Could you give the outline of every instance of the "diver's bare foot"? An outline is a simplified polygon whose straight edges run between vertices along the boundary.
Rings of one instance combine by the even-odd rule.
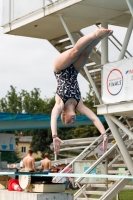
[[[99,38],[103,39],[105,37],[107,37],[113,34],[113,30],[107,29],[106,28],[107,32],[104,34],[102,34],[104,35]]]
[[[109,36],[113,34],[113,30],[110,30],[108,36]]]
[[[109,36],[114,32],[112,30],[106,29],[102,27],[98,28],[93,32],[95,38],[99,38],[103,39],[105,37]]]

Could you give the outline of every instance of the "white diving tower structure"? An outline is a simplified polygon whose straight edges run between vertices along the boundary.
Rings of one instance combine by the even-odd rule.
[[[85,79],[91,84],[95,92],[97,103],[96,103],[98,115],[104,115],[109,127],[109,129],[113,136],[116,142],[103,157],[97,160],[97,163],[90,167],[85,173],[88,173],[107,155],[117,146],[117,151],[118,154],[117,159],[121,154],[129,174],[133,175],[133,163],[131,153],[129,150],[133,145],[133,100],[133,60],[132,56],[133,52],[130,53],[126,50],[132,33],[133,25],[133,0],[64,0],[7,0],[3,0],[3,15],[2,24],[5,34],[9,34],[44,39],[48,40],[60,53],[72,47],[79,38],[83,36],[81,29],[94,25],[98,26],[100,25],[108,29],[108,25],[113,25],[128,28],[122,45],[114,35],[109,38],[104,38],[101,42],[101,49],[94,48],[84,69],[80,72]],[[125,186],[128,181],[126,180],[119,180],[113,187],[109,189],[106,186],[106,192],[103,194],[101,190],[101,200],[111,199]],[[81,190],[74,195],[77,200],[92,199],[86,196],[90,194],[85,191],[88,188],[93,188],[89,184],[81,187],[79,183],[80,182],[80,178],[76,181]],[[109,63],[109,42],[111,42],[119,51],[118,59],[114,63]],[[126,136],[121,137],[118,130],[118,126],[128,137],[128,144],[123,140]],[[125,121],[128,126],[128,128],[124,125]],[[109,164],[108,167],[110,167],[112,163]]]

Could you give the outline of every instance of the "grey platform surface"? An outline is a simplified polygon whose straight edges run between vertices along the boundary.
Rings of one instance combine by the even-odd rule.
[[[0,190],[0,200],[73,200],[73,194],[65,193],[34,193],[22,192],[12,191],[4,190]]]

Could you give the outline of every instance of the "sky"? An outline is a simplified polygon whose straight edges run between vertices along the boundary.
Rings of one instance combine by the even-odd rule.
[[[10,89],[11,85],[15,87],[17,92],[21,92],[21,90],[25,90],[29,92],[35,88],[40,88],[41,94],[41,98],[46,98],[44,97],[50,98],[54,96],[56,89],[56,84],[55,77],[53,73],[53,64],[54,60],[59,53],[47,40],[38,39],[26,37],[9,35],[3,34],[3,29],[4,28],[0,27],[0,99],[6,96],[7,93]],[[88,83],[79,73],[78,79],[82,96],[82,97],[86,97],[86,93],[88,92]],[[121,43],[124,39],[125,34],[127,29],[118,27],[110,26],[114,31],[115,37],[119,38]],[[115,61],[118,57],[118,51],[113,49],[114,47],[110,45],[110,53],[109,55],[110,61]],[[82,30],[85,35],[94,29],[94,27],[87,28]],[[2,19],[2,0],[0,0],[0,26]],[[133,39],[131,39],[128,49],[132,54],[133,48],[131,44]]]

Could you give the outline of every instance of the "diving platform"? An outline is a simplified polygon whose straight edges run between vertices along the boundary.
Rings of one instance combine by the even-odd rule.
[[[99,115],[104,114],[102,115],[106,114],[110,114],[116,116],[120,116],[131,117],[132,119],[133,115],[133,101],[129,101],[128,103],[126,102],[122,102],[110,104],[102,104],[97,106],[97,114]]]
[[[118,26],[127,27],[131,18],[131,14],[130,14],[128,6],[125,0],[101,0],[103,1],[95,0],[57,0],[59,1],[53,0],[52,1],[46,0],[37,0],[31,1],[33,0],[25,1],[20,0],[16,1],[3,1],[3,16],[2,25],[4,29],[4,33],[9,34],[30,37],[38,38],[42,39],[46,39],[50,41],[56,38],[63,38],[61,37],[67,34],[62,24],[59,16],[61,15],[64,16],[65,21],[71,32],[76,32],[82,29],[90,26],[94,24],[98,24],[102,21],[107,21],[109,24]],[[130,1],[133,3],[133,0]]]

